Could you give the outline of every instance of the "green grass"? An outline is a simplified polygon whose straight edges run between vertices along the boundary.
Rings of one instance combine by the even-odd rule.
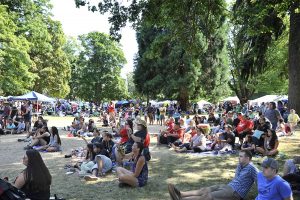
[[[214,184],[228,183],[233,178],[238,161],[237,156],[207,157],[199,157],[188,154],[178,154],[169,150],[165,147],[157,147],[154,143],[156,138],[152,138],[152,158],[149,164],[149,180],[147,185],[142,188],[119,188],[117,179],[115,174],[111,173],[104,178],[96,182],[87,183],[75,174],[71,175],[65,175],[64,165],[71,160],[63,158],[63,155],[68,152],[73,148],[80,146],[84,146],[84,144],[80,139],[74,138],[67,138],[63,136],[62,141],[64,145],[64,153],[43,153],[42,155],[53,177],[53,182],[51,188],[51,192],[71,200],[78,200],[103,199],[107,200],[114,199],[130,199],[147,200],[170,199],[167,188],[168,183],[175,184],[179,189],[184,191],[196,189]],[[16,136],[6,136],[1,137],[2,141],[0,145],[0,174],[3,178],[4,175],[9,176],[11,180],[24,168],[19,161],[23,153],[20,149],[24,144],[10,142],[10,139]],[[295,155],[299,155],[300,139],[300,131],[295,136],[280,139],[280,152],[283,152],[288,159]],[[255,199],[257,192],[256,186],[253,186],[246,199],[250,200]],[[253,158],[253,163],[261,162],[263,158]],[[282,167],[285,159],[277,157]],[[13,148],[10,146],[13,144],[18,145]],[[6,143],[2,138],[8,138]],[[12,159],[5,159],[12,155]],[[293,199],[300,200],[299,196]]]

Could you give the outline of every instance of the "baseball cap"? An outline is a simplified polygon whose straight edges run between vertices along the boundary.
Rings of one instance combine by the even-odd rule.
[[[277,161],[275,159],[271,158],[266,158],[268,159],[265,159],[261,165],[261,166],[265,168],[269,168],[269,167],[278,171],[279,170],[279,166]]]

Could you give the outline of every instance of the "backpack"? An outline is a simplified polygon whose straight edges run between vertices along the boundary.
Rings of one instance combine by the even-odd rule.
[[[26,198],[26,197],[25,193],[13,186],[8,182],[2,179],[0,179],[0,200],[25,200]]]

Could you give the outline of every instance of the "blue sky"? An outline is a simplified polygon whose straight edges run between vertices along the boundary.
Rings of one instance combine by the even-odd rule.
[[[74,0],[51,0],[53,7],[52,13],[54,19],[60,21],[66,35],[75,37],[81,34],[85,34],[92,31],[97,31],[107,33],[109,33],[109,29],[110,25],[107,19],[109,15],[101,15],[99,12],[95,13],[88,11],[87,7],[76,8]],[[122,29],[122,38],[120,42],[122,46],[125,56],[127,60],[127,64],[123,67],[121,74],[125,78],[127,72],[133,71],[133,58],[138,49],[137,46],[135,31],[129,26]]]

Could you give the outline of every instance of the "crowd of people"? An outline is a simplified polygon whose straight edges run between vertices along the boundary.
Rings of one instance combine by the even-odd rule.
[[[100,115],[100,120],[103,126],[110,126],[111,130],[97,127],[94,119],[89,118],[87,122],[84,116],[76,115],[70,126],[64,128],[73,137],[80,137],[84,141],[85,147],[77,147],[64,157],[73,159],[66,166],[67,172],[71,174],[75,172],[86,181],[94,181],[105,177],[107,173],[114,171],[117,175],[120,187],[142,187],[147,184],[149,172],[147,162],[151,160],[150,145],[150,134],[147,128],[155,124],[160,125],[161,129],[158,133],[154,133],[157,137],[157,145],[165,145],[179,153],[187,152],[198,153],[210,151],[216,154],[235,154],[239,151],[239,163],[237,167],[235,177],[228,185],[216,185],[188,192],[179,191],[172,183],[168,187],[169,192],[172,199],[186,199],[229,200],[245,198],[254,182],[256,182],[258,190],[257,200],[278,199],[293,199],[292,190],[299,190],[300,180],[299,170],[296,165],[300,163],[299,157],[287,160],[284,166],[284,172],[282,177],[278,176],[279,164],[273,157],[279,154],[280,137],[293,135],[296,127],[300,120],[294,109],[282,112],[277,107],[280,103],[271,102],[264,104],[254,112],[247,107],[240,108],[229,103],[220,108],[219,106],[209,108],[207,115],[200,115],[196,113],[193,117],[188,113],[182,113],[178,105],[164,105],[154,106],[150,104],[145,107],[131,105],[125,108],[116,108],[112,101]],[[48,199],[50,194],[51,176],[41,157],[39,152],[56,152],[62,150],[62,144],[58,129],[54,126],[48,128],[47,121],[41,115],[31,126],[32,104],[28,100],[15,109],[8,104],[3,104],[3,112],[0,122],[3,133],[26,133],[25,138],[17,140],[29,143],[23,148],[27,151],[22,161],[26,168],[14,181],[14,186],[24,191],[29,198],[36,199]],[[254,155],[259,156],[269,156],[261,163],[262,171],[261,173],[251,161]]]

